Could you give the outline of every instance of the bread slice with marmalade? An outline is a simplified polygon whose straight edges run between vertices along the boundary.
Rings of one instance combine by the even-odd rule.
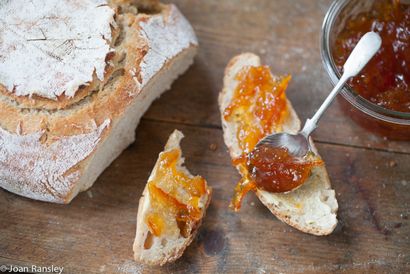
[[[183,165],[184,161],[180,146],[180,142],[184,135],[180,131],[176,130],[170,136],[163,152],[161,152],[148,180],[147,184],[140,199],[138,211],[136,235],[133,248],[134,252],[134,257],[136,261],[151,265],[162,265],[169,262],[173,262],[181,256],[188,245],[192,242],[201,223],[211,199],[211,189],[209,188],[205,179],[199,176],[193,176]]]
[[[301,187],[286,193],[271,193],[260,189],[256,189],[255,193],[262,203],[280,220],[304,232],[316,235],[326,235],[331,233],[336,226],[337,222],[336,214],[338,207],[337,201],[335,197],[335,191],[331,189],[330,181],[326,169],[325,165],[313,168],[310,176]],[[244,53],[233,58],[229,63],[225,71],[223,89],[219,96],[219,105],[222,116],[222,123],[224,135],[224,140],[234,164],[240,173],[244,175],[243,165],[235,164],[244,152],[239,142],[239,138],[246,138],[243,133],[237,132],[241,124],[241,120],[246,118],[240,113],[236,113],[234,119],[226,119],[226,110],[231,105],[235,92],[239,84],[238,75],[248,68],[253,67],[261,67],[261,62],[259,57],[251,53]],[[301,124],[299,119],[289,100],[285,97],[284,102],[285,113],[281,114],[276,124],[272,125],[269,130],[268,134],[281,131],[294,134],[298,132]],[[312,150],[318,155],[317,151],[311,139]],[[275,81],[280,81],[281,78],[271,75]],[[247,92],[245,89],[240,92]]]

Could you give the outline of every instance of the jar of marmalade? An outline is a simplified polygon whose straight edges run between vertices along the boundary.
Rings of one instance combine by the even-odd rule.
[[[321,46],[322,60],[333,84],[337,83],[342,74],[344,63],[359,40],[366,32],[373,31],[379,33],[383,42],[380,50],[359,75],[349,81],[341,93],[345,100],[340,100],[342,108],[353,120],[363,127],[384,137],[394,140],[410,140],[410,1],[398,0],[336,0],[331,6],[324,20],[322,29]]]

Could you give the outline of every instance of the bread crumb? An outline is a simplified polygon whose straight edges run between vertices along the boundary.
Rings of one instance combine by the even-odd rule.
[[[217,145],[214,143],[213,143],[209,145],[209,149],[212,151],[216,151],[217,149]]]
[[[87,193],[88,197],[92,199],[93,197],[92,191],[91,190],[87,191]]]
[[[144,269],[143,266],[131,260],[128,260],[126,261],[118,267],[118,272],[121,273],[127,273],[138,274],[142,273]]]
[[[260,274],[262,274],[267,273],[265,269],[261,268],[259,268],[257,273]]]

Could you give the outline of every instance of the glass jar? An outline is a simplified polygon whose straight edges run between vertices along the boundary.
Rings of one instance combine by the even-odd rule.
[[[410,140],[410,113],[396,111],[384,108],[369,101],[361,96],[346,84],[341,93],[345,100],[341,99],[340,101],[343,111],[351,117],[357,123],[368,130],[387,138],[394,140]],[[321,54],[323,63],[333,85],[337,83],[341,76],[341,74],[337,68],[332,53],[332,45],[334,44],[336,37],[342,30],[346,22],[350,17],[370,10],[376,0],[335,0],[330,7],[325,17],[322,28],[321,41]]]

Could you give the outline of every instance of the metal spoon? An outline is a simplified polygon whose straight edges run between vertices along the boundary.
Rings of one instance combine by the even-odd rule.
[[[303,128],[299,133],[295,135],[284,133],[272,134],[265,137],[259,141],[255,148],[268,145],[270,146],[277,147],[287,148],[290,154],[294,155],[296,157],[304,157],[311,149],[309,139],[310,134],[317,128],[318,121],[347,81],[352,77],[356,76],[372,58],[380,48],[382,42],[380,36],[374,32],[367,32],[360,40],[348,58],[344,65],[344,71],[342,76],[337,84],[312,118],[307,120]]]

